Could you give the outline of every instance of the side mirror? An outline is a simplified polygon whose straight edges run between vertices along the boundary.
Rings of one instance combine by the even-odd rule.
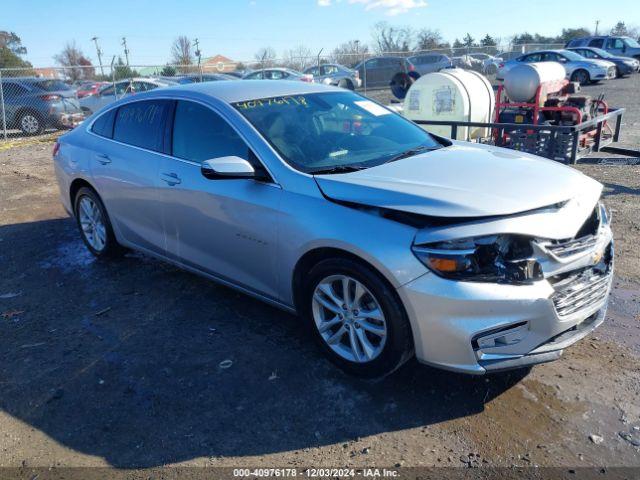
[[[227,156],[207,160],[202,163],[201,170],[203,177],[210,179],[244,179],[255,178],[256,175],[253,166],[246,160],[236,156]]]

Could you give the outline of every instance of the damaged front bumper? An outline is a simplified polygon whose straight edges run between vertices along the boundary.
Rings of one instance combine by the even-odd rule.
[[[542,265],[545,278],[525,285],[457,281],[443,278],[433,273],[428,273],[398,289],[405,306],[412,325],[416,355],[419,361],[442,368],[472,374],[482,374],[522,367],[554,360],[561,356],[564,349],[586,336],[604,321],[613,275],[613,243],[609,220],[600,206],[593,212],[597,221],[592,232],[576,239],[562,241],[534,240],[535,259]]]

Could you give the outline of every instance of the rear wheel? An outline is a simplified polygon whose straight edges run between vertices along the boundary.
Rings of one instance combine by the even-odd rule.
[[[28,112],[24,112],[20,115],[18,123],[21,130],[25,135],[36,135],[42,133],[44,130],[44,123],[40,116],[34,112],[26,111]]]
[[[403,307],[395,292],[378,273],[361,263],[348,259],[335,258],[322,261],[310,270],[305,288],[304,299],[305,318],[322,350],[331,361],[347,372],[358,376],[370,378],[380,377],[390,374],[405,362],[413,353],[410,327]]]
[[[92,254],[98,257],[111,257],[121,255],[124,249],[118,244],[116,239],[106,210],[101,200],[94,190],[83,186],[77,193],[74,204],[77,224],[83,241]]]
[[[581,70],[577,70],[572,74],[571,79],[571,81],[580,83],[580,85],[585,85],[589,83],[590,82],[590,78],[589,73],[585,70],[579,69]]]
[[[350,90],[354,90],[354,86],[352,82],[350,80],[346,79],[341,79],[338,84],[339,87],[342,88]]]

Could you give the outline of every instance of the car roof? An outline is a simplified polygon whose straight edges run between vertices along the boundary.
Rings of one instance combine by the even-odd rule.
[[[344,89],[316,83],[284,80],[244,80],[240,82],[209,82],[195,83],[173,86],[145,93],[146,96],[155,92],[160,95],[166,95],[172,92],[192,92],[207,95],[228,103],[232,103],[257,99],[266,98],[327,92],[344,92]]]

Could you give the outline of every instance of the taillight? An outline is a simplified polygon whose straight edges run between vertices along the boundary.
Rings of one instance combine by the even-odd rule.
[[[52,156],[55,157],[57,154],[60,148],[60,143],[56,141],[53,148]]]
[[[499,63],[498,68],[503,68],[504,67],[504,63]]]
[[[60,95],[52,94],[48,94],[40,96],[41,99],[45,101],[58,101],[62,98]]]
[[[415,71],[415,66],[413,64],[409,64],[409,71]]]

